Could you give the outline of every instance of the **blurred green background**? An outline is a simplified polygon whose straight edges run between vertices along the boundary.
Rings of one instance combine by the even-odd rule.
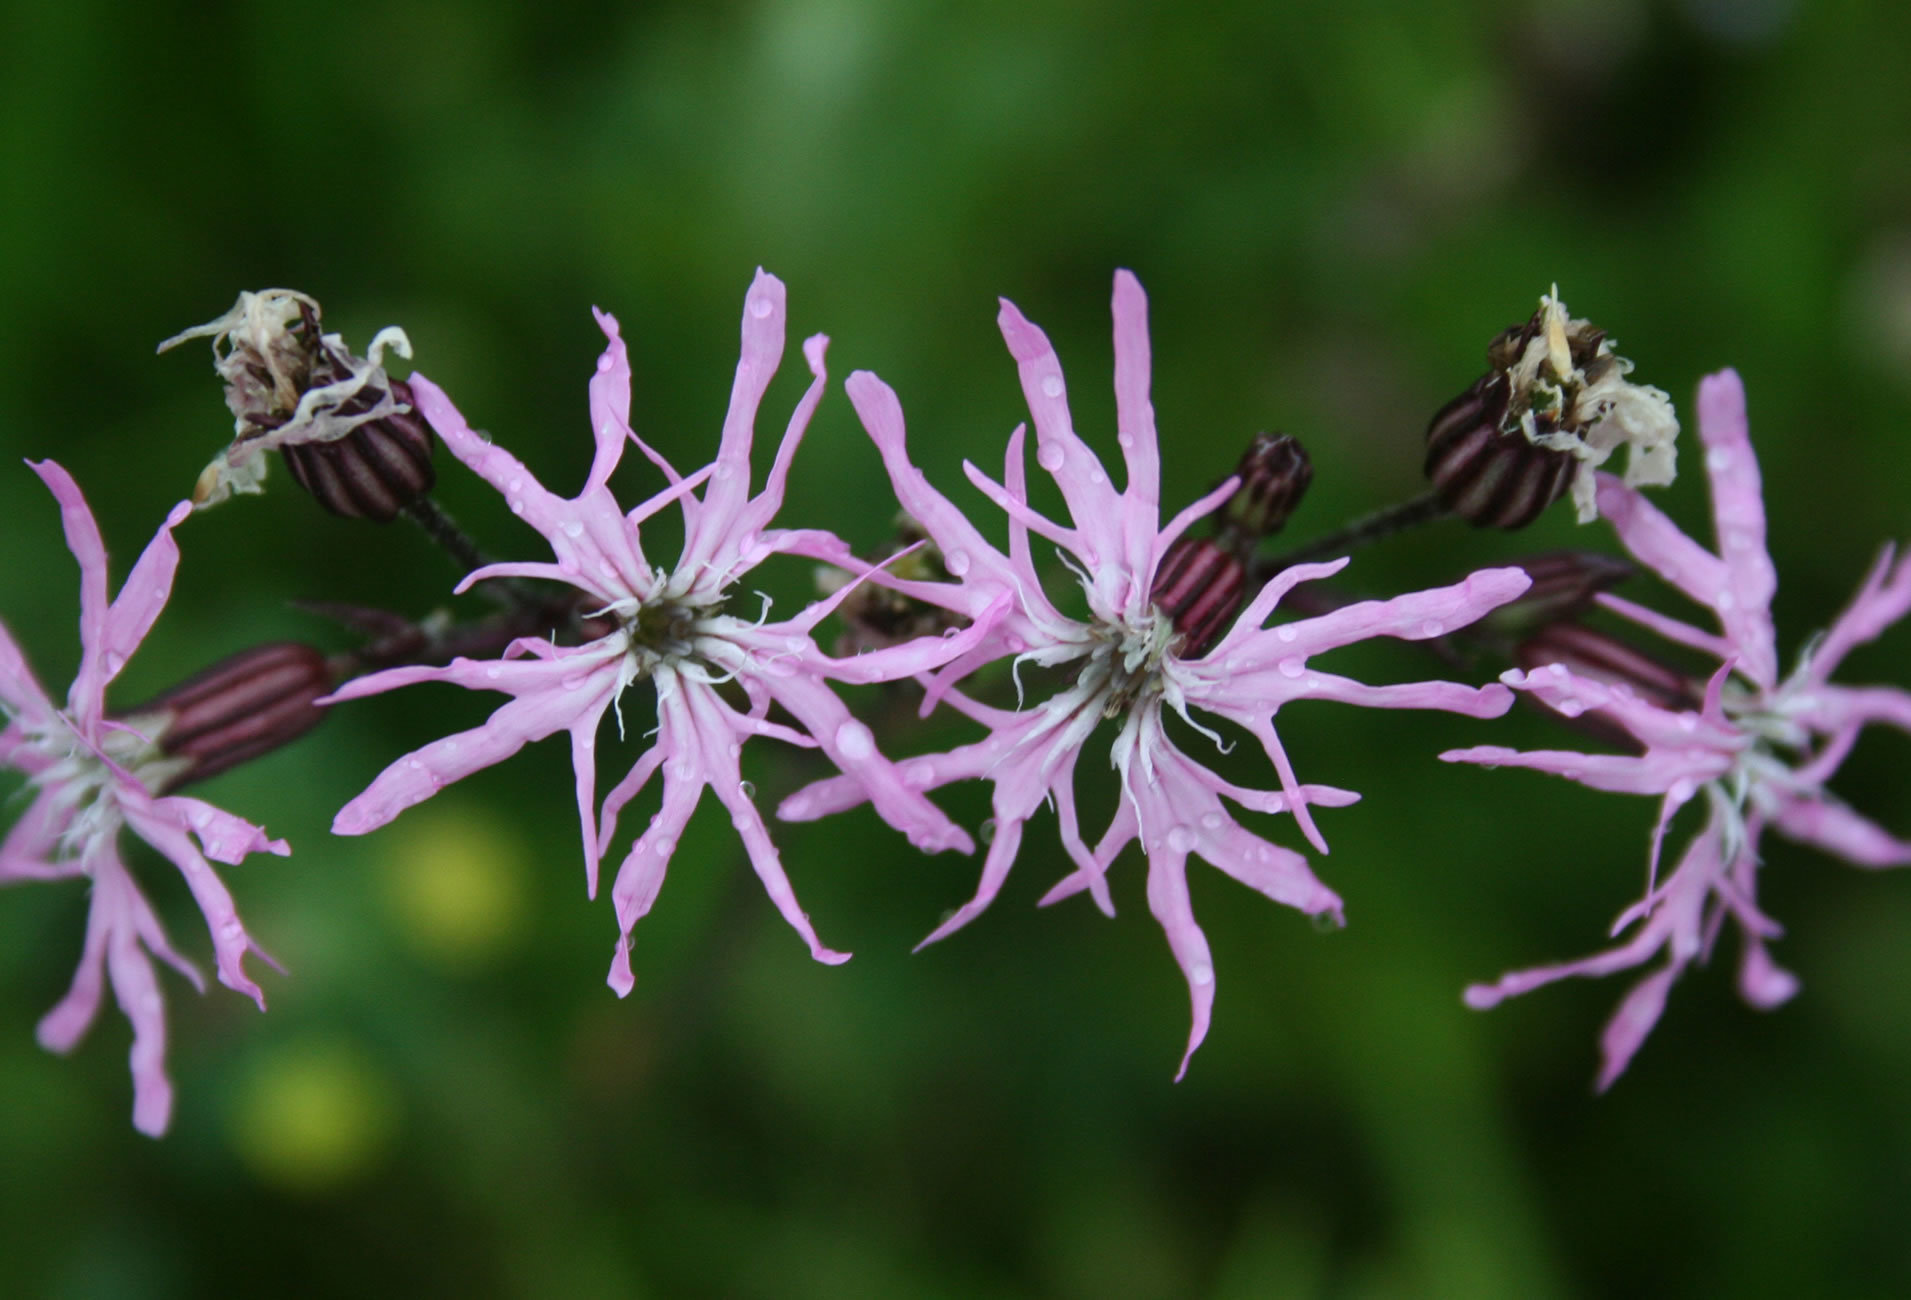
[[[163,1142],[132,1132],[124,1021],[110,1010],[71,1060],[41,1053],[31,1028],[66,986],[84,929],[80,889],[16,888],[0,900],[0,1291],[30,1296],[171,1297],[212,1293],[735,1296],[1522,1296],[1911,1293],[1911,875],[1869,876],[1771,840],[1761,889],[1804,993],[1769,1017],[1736,1002],[1730,958],[1681,981],[1659,1030],[1610,1096],[1590,1096],[1597,1032],[1628,982],[1571,983],[1479,1015],[1460,1006],[1465,981],[1591,950],[1639,887],[1651,803],[1434,762],[1444,746],[1561,739],[1528,715],[1495,724],[1296,705],[1280,721],[1303,777],[1364,790],[1362,806],[1322,816],[1351,927],[1327,936],[1201,865],[1190,872],[1221,975],[1214,1033],[1176,1087],[1187,995],[1143,900],[1139,858],[1118,865],[1113,924],[1082,900],[1032,907],[1065,866],[1042,817],[1000,902],[964,933],[918,956],[909,948],[974,887],[973,861],[920,858],[866,813],[778,831],[799,894],[848,967],[815,966],[766,902],[722,816],[703,810],[637,943],[638,991],[621,1004],[602,985],[615,931],[607,901],[585,903],[564,747],[540,745],[359,841],[327,834],[331,812],[404,749],[483,716],[494,701],[432,686],[343,710],[305,742],[201,790],[296,847],[225,872],[252,931],[291,971],[264,977],[272,1012],[168,978],[178,1112]],[[993,467],[1023,406],[992,318],[1007,294],[1055,338],[1082,430],[1112,449],[1107,303],[1112,268],[1133,267],[1149,290],[1168,499],[1204,491],[1257,428],[1300,433],[1318,469],[1296,538],[1416,491],[1424,420],[1480,371],[1484,344],[1554,284],[1685,408],[1699,375],[1729,363],[1744,373],[1769,495],[1785,656],[1837,611],[1883,539],[1905,536],[1911,424],[1911,19],[1901,5],[1760,0],[1369,4],[768,3],[308,6],[11,2],[0,9],[0,448],[62,460],[87,489],[122,570],[231,428],[200,345],[156,359],[153,344],[267,284],[306,289],[354,344],[396,321],[465,412],[566,491],[589,463],[584,386],[601,343],[587,308],[617,312],[633,352],[637,427],[682,463],[706,456],[722,418],[743,291],[759,263],[789,283],[792,337],[828,331],[834,387],[811,429],[784,518],[879,541],[893,507],[839,380],[867,366],[901,391],[919,463],[963,502],[962,458]],[[190,522],[175,601],[117,690],[122,705],[258,639],[346,640],[289,602],[343,599],[424,614],[457,576],[417,533],[323,516],[278,470],[270,491]],[[45,490],[21,467],[0,473],[0,613],[56,691],[76,662],[74,573]],[[1361,554],[1348,578],[1376,593],[1454,577],[1472,563],[1589,539],[1560,510],[1517,539],[1445,528]],[[1910,740],[1881,734],[1859,746],[1839,790],[1904,835]],[[538,541],[446,457],[443,499],[493,549],[533,557]],[[209,947],[177,875],[141,848],[134,861],[187,954]],[[1416,650],[1390,646],[1330,664],[1386,681],[1435,672]],[[1850,660],[1848,678],[1906,681],[1904,627]],[[892,751],[964,737],[895,726],[908,701],[864,695]],[[804,756],[754,754],[766,802],[817,773]],[[1667,508],[1701,530],[1704,495],[1691,445]],[[785,369],[762,424],[777,431],[801,384]],[[1110,798],[1097,747],[1081,767],[1091,809]],[[944,802],[973,828],[987,805],[966,789]],[[810,575],[791,563],[775,592],[800,600]]]

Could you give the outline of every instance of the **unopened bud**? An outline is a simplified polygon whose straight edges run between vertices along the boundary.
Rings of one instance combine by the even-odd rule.
[[[1554,622],[1520,643],[1514,654],[1519,666],[1528,672],[1556,663],[1565,665],[1575,675],[1629,688],[1637,695],[1660,708],[1675,712],[1698,710],[1701,702],[1689,677],[1675,668],[1659,661],[1617,637],[1579,623]]]
[[[1245,592],[1246,568],[1240,557],[1211,539],[1182,536],[1171,545],[1158,566],[1150,598],[1163,613],[1169,615],[1182,638],[1179,654],[1186,659],[1200,656],[1241,609]]]
[[[386,347],[408,359],[411,345],[402,330],[389,326],[373,337],[369,359],[352,354],[338,334],[321,334],[318,302],[294,290],[276,289],[244,294],[226,315],[164,341],[161,352],[193,337],[211,336],[216,371],[226,383],[226,401],[234,416],[234,441],[202,471],[192,497],[201,509],[219,503],[234,493],[260,493],[267,468],[266,451],[285,452],[295,477],[332,513],[387,521],[433,486],[430,430],[413,410],[409,387],[387,375],[382,363]]]
[[[1310,485],[1313,473],[1309,459],[1300,442],[1290,434],[1257,434],[1235,470],[1241,481],[1239,488],[1221,509],[1220,528],[1250,544],[1281,529],[1299,504]]]
[[[1565,550],[1521,558],[1510,562],[1527,573],[1532,583],[1521,596],[1491,612],[1480,622],[1480,629],[1512,643],[1521,641],[1552,623],[1575,618],[1589,608],[1596,597],[1638,572],[1630,561],[1600,552]]]
[[[1539,310],[1524,324],[1505,331],[1487,348],[1490,371],[1435,415],[1428,429],[1426,472],[1443,504],[1456,514],[1480,526],[1524,527],[1571,486],[1580,523],[1596,518],[1594,471],[1623,445],[1629,451],[1624,480],[1631,486],[1671,483],[1678,422],[1665,392],[1628,381],[1633,363],[1615,354],[1604,332],[1569,314],[1555,291],[1541,298]]]
[[[333,674],[324,655],[316,649],[293,643],[273,643],[246,650],[217,663],[126,714],[127,724],[155,744],[171,777],[168,788],[214,775],[286,744],[318,725],[327,711],[313,703],[333,688]]]

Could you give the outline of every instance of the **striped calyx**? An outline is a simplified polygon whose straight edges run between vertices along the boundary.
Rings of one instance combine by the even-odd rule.
[[[1517,423],[1507,429],[1512,383],[1504,371],[1493,371],[1480,379],[1435,414],[1427,430],[1425,472],[1442,504],[1454,514],[1476,525],[1515,529],[1527,526],[1566,491],[1576,473],[1577,461],[1569,451],[1546,449],[1529,441]]]
[[[281,449],[292,477],[329,511],[338,515],[387,522],[432,489],[436,481],[432,461],[433,437],[427,425],[411,407],[411,392],[403,380],[390,380],[389,396],[406,408],[357,425],[343,437],[328,441],[287,443]],[[351,399],[369,409],[375,398],[368,393]],[[340,408],[341,417],[353,414],[348,405]]]
[[[1290,434],[1258,433],[1235,469],[1241,486],[1220,510],[1219,526],[1224,535],[1251,548],[1260,538],[1279,532],[1299,504],[1312,481],[1312,464],[1300,442]]]
[[[1182,536],[1171,545],[1158,566],[1150,597],[1157,608],[1169,616],[1183,639],[1178,653],[1185,658],[1199,657],[1241,609],[1245,594],[1246,566],[1238,555],[1211,539]]]
[[[314,702],[332,689],[335,677],[325,656],[314,648],[294,643],[270,643],[245,650],[215,664],[124,715],[128,727],[152,740],[165,758],[179,761],[168,788],[214,775],[289,743],[318,724],[327,712]]]

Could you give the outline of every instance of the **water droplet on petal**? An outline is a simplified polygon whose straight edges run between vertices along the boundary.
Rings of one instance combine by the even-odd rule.
[[[867,727],[859,722],[852,720],[840,725],[835,734],[836,745],[845,759],[857,761],[870,757],[874,752],[873,736]]]
[[[1713,448],[1707,452],[1705,459],[1706,466],[1709,471],[1715,472],[1722,471],[1730,465],[1732,458],[1726,450],[1719,448]]]
[[[959,577],[965,574],[971,567],[970,558],[966,552],[961,550],[952,550],[945,556],[944,563],[947,570],[950,574]]]
[[[979,828],[978,837],[983,844],[990,844],[994,840],[997,830],[997,824],[995,818],[989,818],[984,821]]]
[[[1134,438],[1129,434],[1124,432],[1118,434],[1117,439],[1118,444],[1124,449],[1131,448],[1134,444]]]
[[[933,778],[933,766],[926,762],[915,762],[904,765],[902,772],[904,783],[911,788],[920,789],[927,788]]]
[[[1059,376],[1051,375],[1044,378],[1041,385],[1042,392],[1049,398],[1058,398],[1063,394],[1064,388],[1063,380]]]
[[[1212,810],[1202,815],[1202,826],[1210,830],[1220,830],[1226,822],[1226,816],[1221,812]]]
[[[613,366],[613,362],[610,355],[607,353],[600,356],[597,362],[597,369],[601,372],[609,372]]]
[[[1282,642],[1292,642],[1298,637],[1297,629],[1291,625],[1283,624],[1274,629],[1277,636]]]
[[[754,800],[757,792],[755,785],[747,779],[739,783],[738,790],[745,798]]]
[[[1326,934],[1336,933],[1345,928],[1344,919],[1329,910],[1313,914],[1310,918],[1311,925],[1317,933]]]
[[[759,319],[768,318],[774,310],[774,303],[766,296],[760,296],[752,299],[749,308],[751,315]]]
[[[1026,644],[1019,636],[1008,636],[1004,643],[1007,650],[1011,653],[1018,654],[1023,652],[1026,648]]]
[[[1098,486],[1107,483],[1106,475],[1098,468],[1091,468],[1089,475],[1091,483]]]
[[[1680,778],[1674,782],[1668,791],[1668,796],[1675,802],[1683,802],[1690,799],[1695,792],[1696,787],[1690,779]]]
[[[1430,638],[1442,635],[1445,630],[1444,625],[1436,620],[1426,620],[1421,626],[1422,636]]]
[[[1192,830],[1185,826],[1178,825],[1170,829],[1167,836],[1167,843],[1172,850],[1178,853],[1185,853],[1191,850],[1196,842],[1196,835]]]
[[[1036,455],[1037,462],[1043,469],[1053,473],[1060,470],[1065,461],[1065,454],[1062,448],[1054,443],[1044,443],[1038,449]]]
[[[1212,984],[1214,980],[1214,972],[1211,966],[1205,963],[1193,965],[1189,972],[1189,977],[1192,983],[1197,986],[1207,986]]]
[[[720,481],[730,479],[734,474],[734,466],[728,462],[719,460],[713,469],[712,474],[713,478]]]
[[[1289,678],[1298,678],[1303,675],[1305,670],[1303,661],[1296,657],[1288,657],[1279,661],[1278,668],[1282,675]]]
[[[562,530],[566,536],[574,539],[581,536],[584,531],[584,526],[581,521],[573,519],[565,522],[562,526]]]
[[[1714,606],[1721,613],[1729,611],[1735,607],[1736,601],[1732,592],[1728,590],[1720,590],[1714,600]]]
[[[659,836],[652,842],[652,850],[658,857],[667,857],[674,851],[675,843],[669,836]]]

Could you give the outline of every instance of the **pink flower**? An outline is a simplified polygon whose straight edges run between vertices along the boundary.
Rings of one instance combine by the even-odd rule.
[[[165,1008],[150,956],[158,956],[203,991],[200,972],[173,949],[117,848],[118,831],[125,825],[176,864],[205,916],[213,941],[220,981],[264,1006],[263,993],[243,969],[248,952],[263,953],[244,930],[229,893],[206,858],[233,865],[252,852],[289,853],[285,842],[269,840],[261,829],[193,797],[155,795],[178,772],[133,718],[124,723],[107,719],[103,693],[147,634],[168,598],[180,555],[171,531],[192,511],[189,502],[175,507],[109,603],[106,553],[98,528],[77,485],[60,465],[47,461],[32,465],[61,505],[66,539],[81,568],[81,664],[62,710],[43,692],[5,627],[0,625],[0,700],[8,719],[0,738],[0,762],[25,773],[35,796],[0,848],[0,883],[82,877],[92,883],[88,927],[80,964],[68,994],[39,1023],[41,1045],[61,1054],[75,1047],[97,1016],[106,979],[133,1028],[134,1125],[149,1136],[163,1135],[170,1120],[174,1092],[165,1069]]]
[[[1159,456],[1152,406],[1145,295],[1132,273],[1115,277],[1113,301],[1117,435],[1128,475],[1125,490],[1114,489],[1099,458],[1073,430],[1059,360],[1044,333],[1004,300],[998,322],[1017,367],[1036,430],[1036,462],[1059,486],[1073,522],[1057,524],[1030,508],[1024,481],[1024,427],[1011,434],[1003,485],[966,466],[970,479],[1009,516],[1009,550],[999,551],[908,462],[901,406],[893,391],[867,371],[851,375],[847,388],[866,429],[881,451],[901,503],[939,547],[955,585],[883,580],[893,588],[974,618],[988,633],[930,683],[925,709],[944,698],[989,731],[985,738],[955,750],[903,761],[908,786],[926,790],[968,778],[992,782],[995,831],[976,894],[923,941],[932,943],[967,923],[994,899],[1015,861],[1026,823],[1043,803],[1053,803],[1063,845],[1077,868],[1046,895],[1046,904],[1086,889],[1105,913],[1114,914],[1105,874],[1122,847],[1138,840],[1148,860],[1147,898],[1190,988],[1193,1021],[1181,1072],[1207,1032],[1214,993],[1212,954],[1190,906],[1185,864],[1195,854],[1267,897],[1311,915],[1341,916],[1341,899],[1315,878],[1302,854],[1269,842],[1239,824],[1224,801],[1262,813],[1291,812],[1316,849],[1327,850],[1309,806],[1345,806],[1359,796],[1337,788],[1300,784],[1272,724],[1281,705],[1303,698],[1379,707],[1444,709],[1486,718],[1506,712],[1512,695],[1497,684],[1478,689],[1441,681],[1373,687],[1316,669],[1315,655],[1378,635],[1415,639],[1440,635],[1519,595],[1530,583],[1518,568],[1484,571],[1455,586],[1347,606],[1325,615],[1265,626],[1281,599],[1298,583],[1336,574],[1347,561],[1294,566],[1268,581],[1223,637],[1201,657],[1181,656],[1182,636],[1152,598],[1157,567],[1176,538],[1235,491],[1235,479],[1160,525]],[[1166,733],[1164,708],[1222,745],[1193,709],[1226,718],[1259,740],[1280,779],[1278,792],[1236,787],[1184,753]],[[1047,699],[1010,711],[977,704],[949,684],[987,662],[1013,656],[1014,665],[1069,666],[1073,679]],[[1124,794],[1116,815],[1091,850],[1078,825],[1073,775],[1084,745],[1105,718],[1117,724],[1109,754]],[[1048,599],[1031,557],[1030,532],[1056,544],[1083,588],[1089,616],[1071,618]],[[818,782],[784,801],[779,815],[801,821],[852,807],[872,793],[854,773]],[[817,557],[853,563],[819,549]]]
[[[630,992],[629,936],[658,896],[672,852],[706,787],[725,806],[773,903],[819,961],[836,964],[849,956],[824,947],[795,896],[739,764],[741,743],[759,735],[818,749],[870,792],[878,812],[920,849],[973,851],[969,837],[900,777],[830,685],[883,681],[931,670],[972,645],[976,633],[922,640],[844,660],[822,654],[810,634],[851,588],[782,622],[733,614],[727,607],[738,579],[774,554],[798,545],[848,549],[828,534],[772,529],[794,453],[825,388],[824,336],[807,339],[803,351],[814,379],[792,416],[762,491],[750,496],[750,456],[757,410],[785,348],[785,288],[759,269],[742,317],[742,354],[716,461],[682,478],[629,428],[630,368],[614,317],[596,313],[609,342],[589,386],[596,455],[584,489],[572,500],[548,492],[516,458],[473,431],[440,389],[422,377],[411,380],[418,405],[452,453],[502,493],[511,509],[550,541],[556,561],[494,564],[467,575],[457,590],[496,576],[545,579],[574,586],[613,631],[581,645],[560,646],[530,637],[513,643],[502,660],[392,669],[348,682],[331,699],[357,698],[416,682],[441,681],[513,696],[484,725],[434,742],[395,762],[336,816],[336,833],[367,833],[461,777],[507,758],[528,742],[565,731],[570,736],[589,892],[595,896],[598,867],[624,807],[661,770],[662,806],[624,858],[611,892],[621,933],[608,982],[621,996]],[[602,717],[639,678],[654,684],[658,703],[657,740],[595,810],[594,744]],[[626,513],[606,487],[629,439],[663,470],[671,486]],[[685,542],[675,567],[653,568],[640,544],[639,525],[674,502],[685,514]],[[767,717],[772,702],[788,713],[789,724]]]
[[[1697,711],[1677,711],[1647,701],[1623,682],[1594,681],[1557,664],[1528,673],[1508,672],[1503,680],[1569,715],[1595,713],[1635,738],[1641,754],[1588,754],[1482,746],[1443,754],[1443,759],[1551,771],[1596,789],[1662,796],[1651,841],[1646,894],[1615,921],[1612,934],[1639,923],[1626,943],[1579,961],[1518,972],[1466,990],[1467,1003],[1480,1009],[1568,975],[1598,976],[1641,965],[1663,950],[1667,961],[1629,993],[1603,1035],[1599,1089],[1611,1086],[1654,1027],[1671,985],[1693,960],[1704,961],[1725,919],[1735,919],[1745,939],[1738,984],[1743,998],[1762,1009],[1782,1004],[1797,990],[1797,979],[1772,963],[1764,943],[1782,932],[1756,905],[1759,837],[1767,826],[1863,867],[1911,864],[1911,843],[1897,839],[1836,800],[1825,788],[1865,725],[1880,721],[1911,732],[1911,694],[1894,688],[1833,686],[1828,677],[1852,648],[1875,637],[1911,610],[1911,564],[1886,548],[1853,601],[1823,637],[1808,644],[1794,672],[1781,680],[1770,608],[1777,578],[1768,552],[1759,471],[1749,437],[1742,383],[1728,369],[1705,379],[1699,388],[1699,423],[1711,488],[1718,553],[1702,548],[1634,490],[1602,474],[1597,503],[1633,556],[1716,617],[1717,635],[1610,595],[1601,602],[1659,635],[1719,659]],[[1658,856],[1667,824],[1684,803],[1704,794],[1708,820],[1665,882],[1657,882]]]

